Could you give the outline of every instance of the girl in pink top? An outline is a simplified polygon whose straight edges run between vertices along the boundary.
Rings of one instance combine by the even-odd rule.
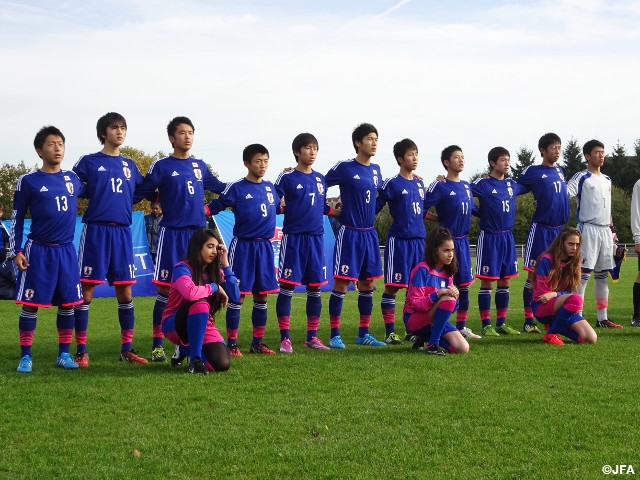
[[[582,298],[577,292],[581,274],[581,262],[580,247],[582,239],[581,232],[574,228],[565,227],[557,236],[546,251],[538,258],[534,279],[532,310],[534,315],[538,321],[544,324],[547,331],[543,338],[543,342],[555,345],[564,345],[561,335],[580,343],[596,343],[597,335],[592,327],[581,315],[583,304]]]

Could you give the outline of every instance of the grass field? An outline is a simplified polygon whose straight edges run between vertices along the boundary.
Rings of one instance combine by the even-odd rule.
[[[8,301],[0,302],[0,317],[7,334],[0,338],[1,423],[0,478],[9,478],[333,478],[603,478],[602,465],[631,465],[640,472],[638,443],[640,364],[640,330],[629,327],[632,311],[631,290],[635,272],[635,258],[623,265],[621,283],[611,284],[610,319],[626,326],[623,330],[602,330],[597,345],[543,345],[538,334],[472,340],[470,354],[430,357],[405,346],[376,348],[355,346],[358,313],[355,292],[345,298],[342,335],[348,345],[346,351],[304,351],[304,294],[294,295],[292,321],[293,355],[234,357],[230,371],[205,377],[190,375],[167,364],[132,365],[119,362],[119,330],[114,299],[96,299],[92,305],[89,331],[90,369],[66,372],[53,366],[57,352],[54,310],[41,310],[34,343],[34,372],[28,376],[15,373],[19,358],[17,323],[19,307]],[[150,355],[152,298],[136,298],[137,327],[134,345],[143,354]],[[509,325],[522,328],[522,276],[512,282]],[[273,348],[279,345],[274,297],[270,297],[266,343]],[[243,309],[239,344],[249,351],[251,300]],[[384,330],[379,309],[381,284],[375,292],[372,333],[382,338]],[[478,332],[477,283],[471,289],[470,326]],[[593,324],[595,312],[591,279],[584,313]],[[325,293],[320,336],[328,342],[327,297]],[[395,324],[402,331],[399,312]]]

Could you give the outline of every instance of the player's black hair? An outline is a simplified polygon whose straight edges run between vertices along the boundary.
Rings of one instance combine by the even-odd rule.
[[[244,148],[243,153],[243,163],[251,163],[251,161],[256,154],[264,154],[269,155],[267,148],[260,144],[251,144]]]
[[[105,139],[108,127],[120,126],[124,126],[125,130],[127,128],[127,124],[125,118],[121,114],[114,112],[108,112],[108,113],[99,118],[97,122],[96,127],[97,136],[101,144],[104,145],[105,143]]]
[[[398,159],[403,157],[410,150],[414,150],[418,153],[418,148],[416,144],[410,139],[407,138],[395,143],[393,149],[394,157],[399,165],[400,163]]]
[[[192,235],[188,243],[186,259],[190,266],[192,271],[192,279],[195,285],[204,285],[202,277],[204,273],[208,278],[208,283],[221,284],[220,263],[218,255],[215,260],[210,264],[203,266],[201,251],[204,245],[213,237],[220,244],[224,244],[217,232],[211,229],[199,228]],[[213,316],[222,307],[222,303],[217,295],[211,295],[207,300],[210,305],[210,312]]]
[[[509,157],[510,157],[510,153],[509,152],[506,148],[499,146],[491,149],[488,154],[488,161],[490,166],[493,167],[497,161],[499,157],[505,155]],[[491,163],[494,162],[494,164]]]
[[[292,143],[292,151],[297,163],[298,159],[296,153],[300,154],[300,150],[304,147],[308,145],[314,145],[319,148],[318,142],[316,138],[313,134],[309,133],[299,133],[294,139]]]
[[[356,146],[356,142],[361,142],[365,137],[371,133],[375,133],[378,137],[378,132],[376,128],[372,124],[368,123],[361,123],[353,130],[352,135],[352,143],[357,154],[358,152],[358,147]]]
[[[562,143],[560,138],[557,134],[553,133],[546,133],[539,139],[538,143],[538,147],[539,151],[544,150],[555,143]]]
[[[425,263],[431,268],[435,268],[438,261],[437,249],[446,241],[453,241],[453,237],[448,229],[444,227],[437,227],[430,232],[429,232],[426,238]],[[458,270],[458,262],[455,254],[451,263],[443,266],[444,272],[449,276],[453,276]]]
[[[65,137],[59,129],[54,126],[43,126],[37,133],[34,139],[34,145],[35,149],[42,149],[45,141],[48,136],[51,135],[59,136],[62,140],[64,144],[65,140]]]
[[[441,155],[441,161],[446,170],[448,170],[444,162],[450,160],[450,159],[454,152],[458,151],[462,152],[462,148],[457,145],[451,145],[442,150]]]
[[[172,119],[167,126],[167,130],[168,136],[174,136],[178,126],[181,124],[185,124],[190,126],[195,133],[195,128],[193,124],[189,118],[184,116],[177,116]]]
[[[590,155],[593,149],[597,147],[604,149],[604,144],[597,140],[593,139],[586,142],[583,147],[583,155]]]

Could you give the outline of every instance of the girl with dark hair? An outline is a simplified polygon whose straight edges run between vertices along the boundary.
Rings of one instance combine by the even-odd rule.
[[[162,330],[165,337],[178,346],[179,351],[172,359],[172,365],[179,365],[186,356],[190,355],[189,373],[206,375],[211,371],[219,372],[228,370],[230,363],[229,351],[214,322],[214,315],[231,300],[237,302],[239,298],[238,282],[229,265],[227,249],[216,232],[210,229],[200,228],[194,232],[188,244],[187,259],[175,265],[167,305],[162,318]]]
[[[579,230],[566,226],[556,237],[548,248],[538,259],[534,280],[532,310],[537,320],[545,325],[546,333],[543,338],[543,342],[555,345],[564,345],[561,335],[580,343],[596,343],[597,335],[589,323],[582,317],[583,299],[577,292],[581,276],[581,261],[580,248],[582,237]]]
[[[411,272],[403,316],[407,332],[417,337],[413,348],[422,348],[424,341],[429,340],[424,352],[433,355],[445,355],[447,351],[454,353],[468,353],[469,345],[460,332],[448,320],[457,307],[459,293],[453,282],[453,277],[458,268],[452,235],[449,230],[440,226],[428,234],[426,240],[425,260],[417,265]]]

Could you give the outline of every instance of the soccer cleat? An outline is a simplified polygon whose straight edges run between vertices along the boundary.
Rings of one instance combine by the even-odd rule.
[[[624,327],[623,326],[610,321],[610,320],[606,319],[604,320],[597,320],[595,326],[598,328],[608,328],[621,329]]]
[[[404,340],[406,341],[415,342],[417,337],[416,335],[412,334],[407,332],[405,335]]]
[[[525,323],[523,327],[523,332],[525,333],[529,333],[540,334],[541,332],[538,328],[534,323]]]
[[[250,353],[256,354],[273,355],[276,353],[273,349],[272,351],[268,346],[261,342],[257,344],[252,344],[250,348]]]
[[[146,364],[148,363],[147,359],[138,356],[136,351],[132,349],[132,350],[121,352],[120,359],[120,361],[125,361],[131,363],[142,364]]]
[[[161,346],[153,349],[151,355],[151,361],[154,362],[166,362],[167,360],[164,350],[165,349]]]
[[[631,321],[631,326],[636,327],[640,327],[640,318],[636,317],[633,317]]]
[[[74,360],[78,365],[81,368],[88,368],[89,364],[89,356],[87,352],[78,352],[80,353],[76,353]]]
[[[17,370],[18,373],[31,373],[32,371],[32,357],[28,355],[24,355],[20,360]]]
[[[491,324],[482,328],[482,335],[485,336],[491,336],[496,337],[500,336],[499,334]]]
[[[319,350],[330,350],[330,348],[324,345],[322,341],[318,338],[316,337],[312,337],[311,340],[305,342],[304,347],[307,348]]]
[[[210,374],[208,369],[199,357],[197,357],[194,361],[189,363],[188,373],[193,374],[197,374],[206,375]]]
[[[356,337],[356,345],[365,345],[377,347],[386,346],[387,344],[378,340],[372,335],[368,333],[361,337]]]
[[[175,367],[178,366],[182,365],[183,362],[186,357],[186,355],[182,355],[180,352],[179,346],[175,344],[175,349],[173,354],[171,358],[171,365]]]
[[[240,350],[238,345],[237,344],[233,344],[228,347],[229,349],[229,353],[231,357],[243,357],[243,355]]]
[[[424,350],[425,353],[429,355],[435,355],[442,356],[446,355],[446,351],[441,347],[438,345],[432,344],[427,346]]]
[[[280,345],[280,349],[279,349],[281,353],[293,353],[293,349],[292,344],[289,338],[285,338],[281,343]]]
[[[392,332],[386,337],[385,342],[390,345],[401,345],[404,343],[403,342],[400,337],[396,332]]]
[[[56,360],[56,365],[65,369],[76,369],[80,366],[76,363],[68,352],[64,352],[59,354]]]
[[[338,349],[345,349],[346,347],[340,335],[334,337],[330,338],[329,344],[331,348]]]
[[[510,327],[505,323],[505,324],[500,325],[496,330],[499,334],[512,335],[520,335],[520,332]]]
[[[412,349],[417,350],[424,350],[424,342],[419,336],[415,335],[413,335],[414,339],[412,347]]]
[[[459,330],[463,337],[467,338],[468,339],[478,339],[482,338],[481,336],[476,334],[468,327],[465,327]]]
[[[549,344],[556,345],[564,345],[563,341],[558,334],[552,334],[546,333],[543,337],[542,341]]]

